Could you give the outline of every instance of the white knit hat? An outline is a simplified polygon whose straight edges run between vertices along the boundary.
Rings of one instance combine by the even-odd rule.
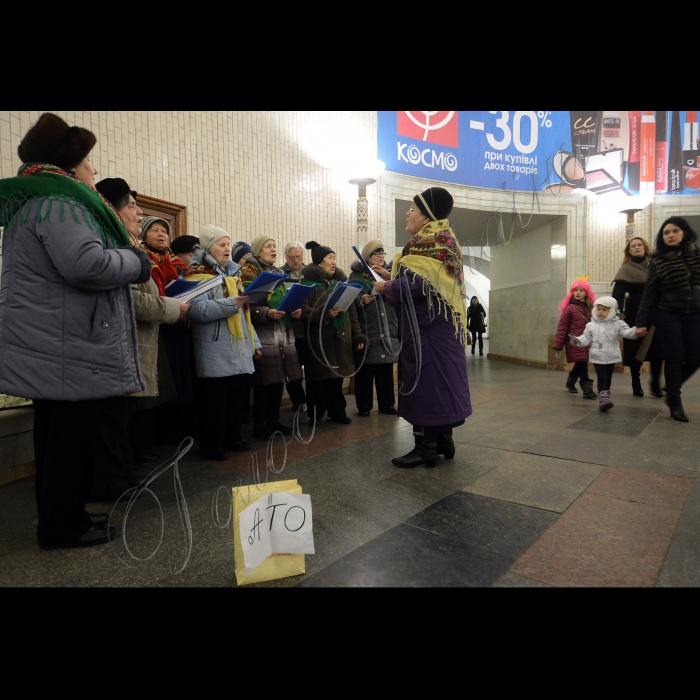
[[[231,241],[231,237],[229,233],[223,229],[212,224],[207,224],[201,231],[199,235],[199,243],[205,250],[209,251],[214,244],[223,237],[228,237]]]

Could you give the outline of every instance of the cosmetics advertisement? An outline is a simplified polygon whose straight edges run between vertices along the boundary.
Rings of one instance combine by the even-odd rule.
[[[583,189],[601,196],[614,195],[697,194],[700,189],[700,137],[697,111],[541,111],[378,111],[377,157],[386,164],[386,170],[426,179],[484,188],[564,194]]]

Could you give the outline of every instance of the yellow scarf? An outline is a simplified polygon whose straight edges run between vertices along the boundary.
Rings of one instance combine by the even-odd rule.
[[[425,292],[429,305],[436,301],[438,305],[438,313],[445,312],[446,319],[450,313],[455,330],[463,345],[467,345],[467,325],[466,300],[461,262],[461,251],[447,220],[429,222],[393,260],[391,278],[395,280],[401,266],[424,278]]]
[[[230,334],[235,338],[245,340],[244,336],[240,309],[238,313],[227,318],[227,323]],[[239,296],[242,291],[242,283],[239,277],[234,276],[224,278],[227,293],[226,296],[231,297]],[[254,333],[249,308],[244,311],[247,324],[249,338],[253,354],[255,353],[255,348]],[[214,277],[214,275],[208,274],[196,274],[187,276],[188,280],[200,281]]]

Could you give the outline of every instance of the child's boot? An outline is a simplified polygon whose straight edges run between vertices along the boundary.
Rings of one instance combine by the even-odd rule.
[[[583,391],[583,399],[594,399],[598,396],[593,390],[593,380],[590,379],[586,380],[580,380],[580,384]]]
[[[565,386],[570,393],[578,393],[575,384],[576,384],[577,376],[570,374],[568,376]]]
[[[613,402],[610,399],[610,390],[603,390],[599,392],[599,411],[606,411],[610,409],[614,406]]]

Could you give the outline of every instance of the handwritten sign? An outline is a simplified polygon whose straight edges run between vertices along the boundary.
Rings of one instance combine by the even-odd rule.
[[[314,554],[312,510],[310,496],[305,494],[294,494],[282,492],[267,494],[256,500],[241,512],[239,518],[240,541],[244,555],[246,575],[273,554]]]

